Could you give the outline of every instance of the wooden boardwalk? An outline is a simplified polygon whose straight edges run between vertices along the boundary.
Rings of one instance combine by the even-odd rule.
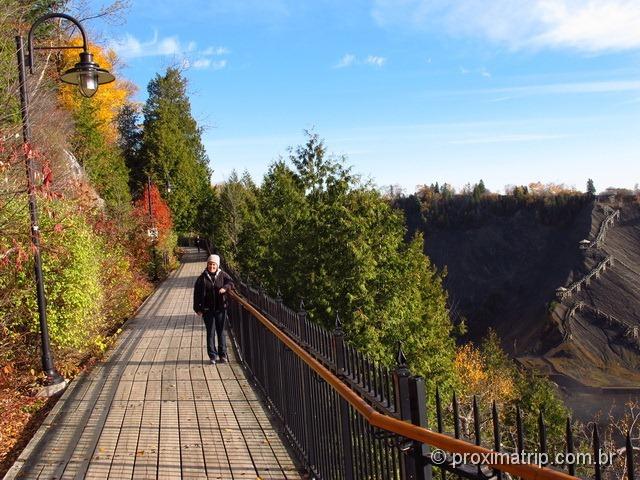
[[[126,324],[115,347],[103,362],[73,381],[5,478],[38,479],[68,478],[115,479],[169,479],[190,478],[231,479],[278,479],[301,478],[299,471],[273,425],[268,412],[260,402],[229,345],[230,363],[210,366],[206,352],[204,322],[192,312],[192,290],[196,277],[204,267],[204,254],[198,255],[194,251],[185,255],[185,262],[146,302],[135,317]]]

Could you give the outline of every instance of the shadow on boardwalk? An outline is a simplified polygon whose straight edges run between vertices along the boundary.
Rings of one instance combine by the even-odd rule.
[[[127,323],[115,347],[104,361],[72,382],[20,456],[5,478],[146,478],[254,478],[271,479],[300,478],[297,467],[274,427],[270,417],[247,380],[231,348],[230,363],[210,366],[204,343],[204,324],[192,311],[192,287],[204,264],[204,256],[191,251],[185,256],[184,263],[145,303],[136,317]]]

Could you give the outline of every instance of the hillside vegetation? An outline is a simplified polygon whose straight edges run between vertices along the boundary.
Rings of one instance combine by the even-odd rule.
[[[171,68],[151,81],[149,101],[143,108],[131,101],[136,87],[120,75],[116,54],[100,45],[88,45],[99,65],[115,74],[116,82],[101,86],[91,99],[82,97],[77,88],[59,82],[60,74],[77,62],[77,50],[37,50],[33,74],[28,75],[32,137],[30,144],[23,144],[14,34],[26,34],[36,18],[51,12],[65,12],[92,16],[82,5],[69,1],[5,0],[0,7],[0,95],[3,101],[0,131],[0,475],[9,466],[30,434],[50,405],[34,396],[44,377],[41,373],[39,323],[24,160],[33,158],[48,324],[55,367],[69,380],[108,349],[123,322],[130,317],[152,289],[176,264],[177,234],[206,233],[207,217],[213,194],[208,163],[200,138],[201,130],[191,115],[186,80],[179,69]],[[66,22],[47,21],[34,32],[37,44],[79,45],[80,40]],[[125,4],[117,2],[94,15],[118,15]],[[148,231],[158,231],[153,241]],[[144,123],[138,118],[142,109]]]

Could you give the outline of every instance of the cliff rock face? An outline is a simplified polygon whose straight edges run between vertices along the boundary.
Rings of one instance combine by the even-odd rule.
[[[496,329],[503,340],[505,348],[514,355],[542,351],[561,340],[562,334],[547,314],[550,302],[554,300],[556,289],[565,283],[573,270],[581,266],[582,260],[578,243],[590,234],[593,203],[585,201],[585,205],[573,212],[568,212],[561,222],[542,222],[534,207],[524,205],[506,215],[484,214],[471,226],[425,226],[425,251],[439,268],[447,268],[446,286],[454,315],[464,317],[469,330],[468,337],[472,340],[479,340],[490,327]]]
[[[472,227],[425,227],[426,252],[438,267],[448,269],[447,286],[453,313],[466,319],[470,339],[478,341],[490,327],[497,330],[507,351],[522,364],[547,374],[562,387],[569,404],[585,416],[599,409],[607,410],[612,401],[622,403],[640,392],[640,204],[630,199],[588,202],[559,225],[541,223],[534,210],[525,206],[506,216],[486,215]]]

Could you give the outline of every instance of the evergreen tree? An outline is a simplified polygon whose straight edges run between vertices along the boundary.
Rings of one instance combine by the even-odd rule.
[[[107,207],[111,213],[116,215],[128,212],[130,208],[131,198],[128,186],[129,174],[123,158],[117,148],[106,140],[100,129],[100,122],[95,114],[96,106],[88,99],[84,99],[77,110],[73,113],[75,122],[75,130],[72,140],[73,151],[98,193],[105,201]]]
[[[455,193],[455,189],[449,184],[448,183],[444,183],[440,188],[440,192],[441,194],[443,199],[448,199],[452,198]]]
[[[201,209],[211,197],[210,177],[211,172],[208,166],[208,159],[201,141],[202,130],[192,116],[190,103],[186,92],[187,82],[178,68],[169,67],[164,75],[157,75],[148,85],[149,97],[143,109],[144,117],[140,162],[141,168],[150,175],[156,184],[163,186],[170,180],[172,187],[172,193],[167,199],[172,211],[176,230],[180,232],[199,231],[202,227],[198,223]]]
[[[256,202],[257,188],[249,175],[246,171],[240,179],[234,170],[229,178],[217,191],[218,212],[213,223],[215,233],[214,242],[218,248],[226,254],[226,261],[237,269],[237,259],[242,249],[251,248],[252,240],[251,235],[245,240],[249,243],[242,243],[240,240],[243,234],[256,210]]]
[[[472,194],[473,198],[475,201],[479,201],[481,197],[487,193],[487,190],[484,183],[482,179],[481,179],[478,184],[474,185]]]
[[[339,313],[350,341],[369,352],[371,356],[388,364],[394,361],[397,342],[401,340],[414,372],[426,375],[431,387],[438,381],[445,387],[452,379],[454,345],[441,276],[423,253],[423,239],[419,236],[407,244],[404,240],[406,231],[402,214],[390,206],[376,189],[359,181],[341,161],[326,154],[326,148],[317,135],[309,133],[305,144],[291,151],[290,162],[293,168],[281,160],[272,164],[257,194],[255,207],[242,227],[240,239],[239,263],[243,271],[255,273],[273,295],[279,289],[288,305],[297,305],[302,296],[310,317],[329,328]]]
[[[126,165],[129,171],[129,185],[132,193],[136,193],[139,188],[145,184],[146,176],[140,165],[140,153],[142,137],[142,130],[139,121],[139,111],[134,104],[126,103],[117,115],[118,144]]]
[[[590,196],[594,196],[596,193],[596,189],[593,181],[590,177],[587,182],[587,194]]]

